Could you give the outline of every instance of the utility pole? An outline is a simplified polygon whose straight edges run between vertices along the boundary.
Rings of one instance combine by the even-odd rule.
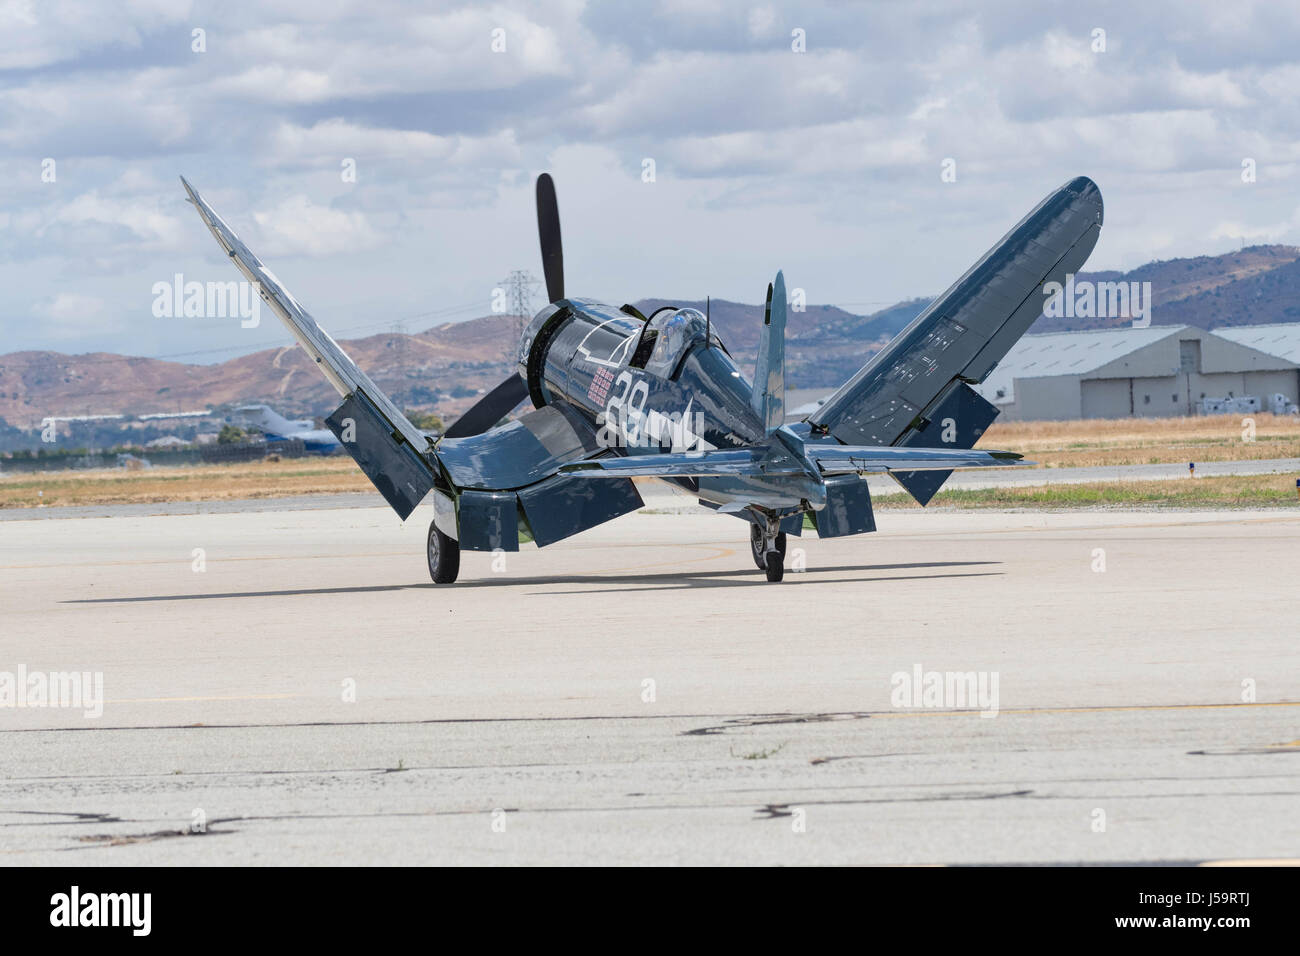
[[[526,324],[533,314],[532,303],[533,291],[540,283],[529,273],[522,270],[514,270],[500,283],[505,290],[508,314],[515,318],[516,341],[521,338]]]

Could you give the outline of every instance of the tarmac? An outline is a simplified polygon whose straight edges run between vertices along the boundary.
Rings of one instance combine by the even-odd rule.
[[[665,503],[543,550],[464,555],[458,585],[431,586],[424,563],[425,506],[403,526],[373,495],[337,499],[248,503],[199,514],[152,515],[125,507],[102,517],[10,516],[0,527],[1,673],[89,675],[58,707],[11,683],[0,717],[0,862],[8,864],[804,864],[1189,863],[1300,858],[1300,605],[1296,585],[1300,512],[880,512],[879,533],[846,539],[791,538],[786,581],[769,585],[752,564],[743,522]]]

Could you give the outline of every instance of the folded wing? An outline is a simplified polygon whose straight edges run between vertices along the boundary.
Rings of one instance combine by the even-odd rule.
[[[212,234],[247,280],[255,284],[264,299],[321,370],[339,394],[345,398],[359,391],[386,418],[398,435],[416,451],[422,453],[427,450],[430,441],[392,403],[284,287],[276,276],[259,260],[185,179],[180,177],[186,192]]]
[[[1045,282],[1064,282],[1065,275],[1081,268],[1097,241],[1104,214],[1100,191],[1090,179],[1080,176],[1051,193],[960,278],[806,420],[846,444],[896,445],[927,424],[930,412],[957,386],[981,382],[1043,311]]]

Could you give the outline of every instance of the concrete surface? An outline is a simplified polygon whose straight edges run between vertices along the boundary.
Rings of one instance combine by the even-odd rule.
[[[807,569],[770,586],[752,566],[743,523],[720,515],[637,514],[543,551],[464,556],[460,585],[432,587],[424,567],[425,507],[403,527],[386,508],[9,521],[0,526],[1,672],[102,672],[105,705],[97,719],[74,707],[0,708],[0,861],[11,865],[177,863],[909,863],[1189,861],[1300,857],[1300,604],[1296,584],[1300,513],[883,513],[878,534],[842,540],[791,539],[791,556]],[[975,672],[998,686],[996,717],[965,708],[910,706],[896,696],[921,672]]]

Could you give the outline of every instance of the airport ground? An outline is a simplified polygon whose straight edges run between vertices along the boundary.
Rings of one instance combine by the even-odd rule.
[[[1300,476],[1300,419],[1260,414],[1246,421],[1232,416],[1209,418],[1095,420],[1068,422],[1016,422],[993,425],[979,446],[1017,452],[1036,464],[1011,470],[966,472],[956,474],[933,504],[957,507],[1067,507],[1084,506],[1251,507],[1294,506],[1297,501],[1296,478]],[[11,509],[297,497],[372,492],[370,484],[347,456],[160,468],[5,472],[0,460],[0,515]],[[891,479],[872,479],[878,507],[909,507],[911,502]],[[1177,483],[1188,477],[1216,479],[1194,486]],[[1130,482],[1161,482],[1138,490]],[[1060,486],[1087,484],[1094,488],[1069,490]]]
[[[404,525],[371,496],[8,511],[0,529],[0,595],[5,611],[5,667],[103,673],[103,716],[71,708],[0,709],[0,861],[7,864],[412,863],[1183,863],[1300,857],[1300,665],[1294,564],[1300,549],[1300,513],[1293,511],[884,511],[875,535],[792,541],[787,580],[769,585],[752,565],[742,523],[672,499],[549,548],[501,556],[467,554],[456,587],[430,586],[423,560],[426,506]],[[984,701],[907,699],[915,675],[972,673],[984,681]]]

